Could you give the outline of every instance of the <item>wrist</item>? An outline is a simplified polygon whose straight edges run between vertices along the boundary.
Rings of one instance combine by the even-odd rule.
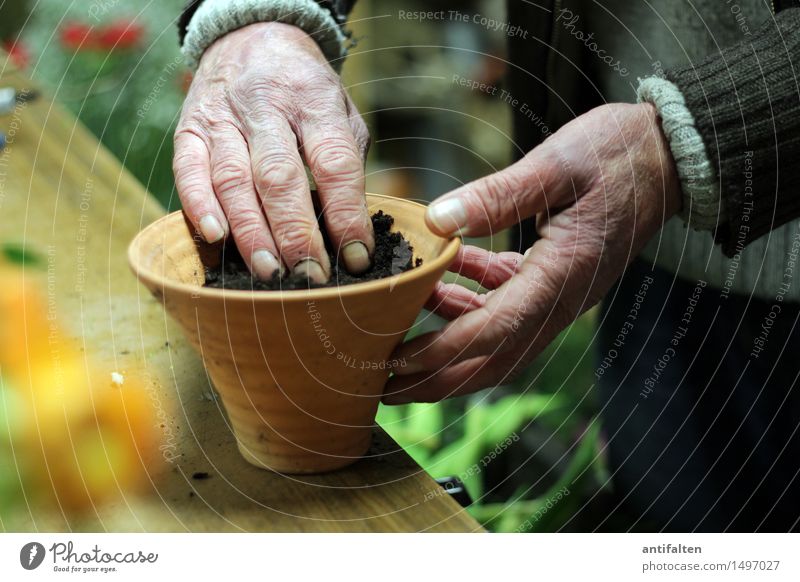
[[[294,25],[278,22],[257,22],[229,32],[214,41],[207,49],[201,59],[200,63],[223,47],[236,46],[252,47],[259,58],[263,58],[263,50],[282,49],[300,50],[317,55],[319,59],[324,61],[325,57],[316,41],[304,30]]]
[[[320,6],[313,0],[285,0],[279,3],[268,0],[205,0],[196,11],[187,26],[182,52],[190,69],[197,69],[202,56],[219,39],[256,25],[261,25],[265,28],[257,28],[256,32],[266,31],[287,42],[308,42],[311,38],[335,70],[339,70],[346,54],[345,34],[330,12]],[[281,27],[266,27],[277,24],[285,25]]]
[[[672,154],[670,143],[664,131],[661,118],[655,105],[648,102],[644,102],[637,105],[642,108],[650,121],[651,127],[657,127],[657,150],[658,154],[655,162],[657,166],[653,170],[653,175],[662,177],[663,193],[663,207],[665,220],[681,212],[684,202],[680,178],[675,160]]]
[[[666,138],[678,179],[682,202],[678,209],[681,218],[688,223],[690,227],[700,230],[712,230],[716,228],[720,218],[724,213],[716,171],[709,158],[705,144],[695,125],[694,117],[687,107],[683,95],[677,87],[668,80],[656,77],[641,79],[637,91],[639,102],[652,104],[660,120],[660,125]]]

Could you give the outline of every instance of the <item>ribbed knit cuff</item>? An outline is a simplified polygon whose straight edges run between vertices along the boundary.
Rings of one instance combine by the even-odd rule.
[[[198,67],[200,59],[207,48],[219,38],[232,31],[257,22],[280,22],[297,26],[314,38],[335,70],[340,71],[346,52],[346,36],[329,11],[321,7],[314,0],[205,0],[197,9],[188,24],[182,50],[188,66],[194,70]]]
[[[650,77],[639,80],[637,94],[639,102],[648,102],[654,105],[661,120],[661,126],[668,141],[677,170],[683,193],[683,206],[679,216],[695,230],[712,230],[717,227],[720,217],[720,194],[715,170],[708,157],[704,143],[695,125],[694,118],[686,106],[683,96],[678,88],[668,80],[658,77]]]
[[[725,201],[725,215],[714,235],[726,255],[733,256],[753,240],[800,215],[800,138],[800,96],[796,76],[800,60],[800,9],[785,9],[740,43],[683,68],[668,71],[667,76],[681,91],[719,176],[721,198]]]

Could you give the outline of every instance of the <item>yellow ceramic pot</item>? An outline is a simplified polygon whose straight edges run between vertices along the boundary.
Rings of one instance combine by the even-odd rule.
[[[228,413],[242,456],[254,465],[286,473],[318,473],[341,468],[359,459],[369,448],[377,407],[390,372],[387,359],[412,325],[435,286],[457,253],[460,240],[437,237],[424,224],[424,205],[401,199],[371,194],[366,196],[371,214],[381,209],[395,218],[393,230],[401,231],[423,262],[421,266],[389,278],[333,288],[284,291],[250,291],[204,288],[204,270],[196,243],[180,212],[171,214],[146,227],[131,244],[128,257],[134,272],[179,324],[201,356]]]

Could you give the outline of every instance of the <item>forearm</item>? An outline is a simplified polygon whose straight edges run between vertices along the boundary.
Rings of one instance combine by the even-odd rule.
[[[178,22],[180,43],[188,65],[194,69],[205,50],[218,38],[229,32],[253,23],[276,21],[298,26],[315,39],[334,68],[339,69],[346,53],[346,39],[350,36],[343,25],[356,0],[193,0],[187,4]]]
[[[800,167],[796,162],[800,154],[800,93],[795,66],[800,66],[800,9],[788,9],[781,12],[745,41],[689,66],[669,71],[666,78],[680,90],[715,172],[720,198],[720,214],[714,237],[728,256],[734,255],[750,242],[779,226],[800,216]]]

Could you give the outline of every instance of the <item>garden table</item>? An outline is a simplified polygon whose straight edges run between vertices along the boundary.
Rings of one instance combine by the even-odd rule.
[[[134,374],[146,377],[162,440],[162,454],[170,461],[148,469],[152,477],[150,489],[136,498],[121,498],[96,510],[96,514],[78,523],[36,506],[25,513],[23,528],[32,530],[187,531],[379,531],[481,531],[481,527],[382,430],[377,429],[372,452],[383,453],[333,473],[315,476],[285,476],[255,468],[244,461],[236,449],[234,437],[200,360],[182,335],[130,272],[126,258],[127,246],[137,232],[166,211],[71,114],[45,98],[19,107],[11,116],[0,118],[0,129],[9,133],[7,150],[0,153],[0,239],[22,243],[45,257],[48,307],[62,330],[76,336],[93,359],[124,375]],[[6,66],[0,85],[30,90],[32,83]]]

